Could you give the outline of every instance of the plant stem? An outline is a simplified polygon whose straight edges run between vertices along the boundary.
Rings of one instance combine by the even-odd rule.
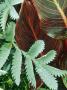
[[[67,18],[64,13],[64,12],[61,8],[58,2],[56,1],[58,0],[53,0],[53,1],[57,8],[59,12],[60,13],[63,20],[65,24],[66,29],[67,27]]]
[[[43,84],[43,81],[38,88],[37,86],[37,90],[40,89]]]

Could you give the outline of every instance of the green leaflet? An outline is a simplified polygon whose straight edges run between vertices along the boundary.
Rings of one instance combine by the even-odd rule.
[[[11,47],[13,47],[9,44],[11,43],[6,43],[3,45],[2,46],[0,49],[0,63],[1,61],[0,66],[0,70],[2,68],[8,58],[8,57],[10,53]]]
[[[12,0],[11,4],[14,5],[18,4],[23,3],[24,0]]]
[[[15,31],[15,23],[13,22],[11,22],[7,25],[6,30],[6,38],[5,36],[6,41],[14,42],[12,41],[14,41]]]
[[[10,10],[10,17],[14,20],[19,18],[19,16],[17,12],[13,6],[12,6]]]
[[[2,10],[5,9],[6,6],[4,2],[0,3],[0,14]]]
[[[17,12],[14,7],[14,5],[21,3],[21,0],[5,0],[6,5],[8,6],[9,4],[9,9],[10,9],[9,13],[11,18],[14,20],[18,19],[19,17],[18,13]],[[8,3],[8,4],[7,5],[7,3]]]
[[[29,82],[29,84],[30,82],[32,86],[36,88],[36,82],[34,73],[32,61],[30,58],[26,58],[25,63],[26,67],[25,65],[27,78]]]
[[[35,61],[36,71],[39,75],[40,77],[43,81],[49,88],[53,90],[57,90],[58,88],[58,84],[55,78],[56,77],[52,77],[54,76],[52,75],[44,68],[42,66],[36,62]]]
[[[67,74],[67,71],[65,70],[61,70],[54,67],[48,65],[44,65],[44,67],[48,72],[57,77],[58,76],[59,77]]]
[[[28,54],[32,59],[36,57],[44,50],[44,45],[45,47],[44,41],[40,40],[37,40],[31,47],[28,52]]]
[[[20,79],[21,71],[22,59],[22,55],[20,50],[18,49],[17,48],[14,54],[13,53],[14,57],[13,55],[12,66],[12,70],[11,68],[12,72],[12,76],[14,79],[16,84],[19,86],[21,80]]]
[[[14,20],[19,18],[19,16],[12,4],[12,0],[4,0],[6,1],[1,4],[0,5],[1,6],[0,13],[0,24],[3,30],[5,30],[6,25],[8,17],[9,14],[13,20],[14,18]],[[18,1],[17,4],[19,3]],[[15,0],[15,1],[16,1],[17,0]]]
[[[23,0],[5,0],[5,2],[8,6],[8,3],[12,5],[14,5],[22,3]]]
[[[54,59],[56,56],[56,51],[52,50],[50,50],[47,54],[37,59],[37,61],[41,62],[39,63],[47,64],[54,60]]]
[[[32,60],[36,59],[34,58],[36,57],[43,51],[45,43],[44,45],[44,41],[40,40],[39,40],[35,42],[31,47],[28,52],[24,52],[22,51],[23,54],[26,58],[25,63],[26,67],[26,71],[27,77],[29,81],[32,85],[32,86],[36,88],[36,82],[33,69]],[[31,76],[30,74],[31,72]]]
[[[7,20],[9,12],[9,7],[5,7],[7,8],[4,8],[0,16],[1,17],[0,22],[1,28],[2,26],[3,32],[5,29]]]

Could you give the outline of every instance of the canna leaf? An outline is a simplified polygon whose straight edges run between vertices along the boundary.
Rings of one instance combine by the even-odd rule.
[[[32,0],[29,5],[28,1],[23,1],[25,2],[21,5],[21,9],[19,19],[16,23],[15,37],[17,44],[19,47],[21,49],[25,51],[28,51],[32,44],[37,40],[44,40],[46,44],[45,53],[52,49],[56,50],[57,52],[60,51],[61,47],[62,47],[61,42],[55,39],[53,39],[47,36],[43,30],[41,30],[40,19],[38,14],[37,9],[34,5],[33,3],[32,5]],[[49,46],[50,44],[50,48]]]
[[[19,47],[20,48],[25,51],[27,51],[31,46],[34,42],[40,38],[42,38],[41,34],[39,33],[41,33],[40,26],[40,21],[38,16],[37,11],[35,7],[31,1],[30,0],[30,4],[29,5],[28,1],[24,1],[24,2],[21,7],[20,17],[18,21],[16,22],[16,26],[15,35],[16,41]]]
[[[67,6],[66,8],[67,0],[62,0],[62,3],[61,0],[35,0],[34,3],[38,11],[42,22],[41,21],[41,25],[42,31],[43,29],[46,34],[47,32],[47,35],[53,38],[60,39],[66,39],[67,37],[67,30],[64,30],[65,27],[66,29],[67,25],[67,21],[66,16],[67,16],[66,11]]]
[[[36,6],[37,8],[38,6],[37,10],[38,8],[39,14],[43,17],[40,17],[44,19],[47,18],[60,17],[60,14],[57,8],[56,7],[56,6],[53,0],[35,0],[34,3]],[[66,7],[67,0],[62,0],[62,3],[61,0],[57,0],[57,2],[61,5],[59,6],[63,9],[67,8]]]

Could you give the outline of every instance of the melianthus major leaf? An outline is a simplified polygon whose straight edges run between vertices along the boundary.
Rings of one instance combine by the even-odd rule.
[[[14,18],[14,20],[19,18],[19,16],[14,7],[12,4],[12,0],[5,0],[5,2],[2,2],[0,5],[1,6],[0,13],[0,24],[3,30],[5,30],[6,25],[8,17],[9,14],[13,20]]]
[[[5,36],[6,41],[14,42],[12,41],[14,41],[15,29],[15,23],[14,22],[10,22],[7,26],[6,29],[6,38]]]
[[[28,52],[28,54],[32,59],[38,56],[44,49],[44,47],[45,45],[43,40],[37,40],[31,47]]]
[[[2,12],[0,18],[0,24],[3,30],[5,30],[7,20],[9,12],[9,7],[5,7]]]
[[[14,5],[21,3],[21,0],[5,0],[5,4],[8,6],[9,6],[10,10],[9,14],[10,12],[10,17],[14,20],[18,19],[19,17],[19,16],[15,8],[14,9]]]
[[[58,84],[54,76],[49,73],[48,70],[47,70],[41,66],[38,62],[35,62],[36,70],[36,71],[39,75],[40,77],[43,81],[49,88],[53,90],[57,90],[58,88]]]
[[[12,1],[12,5],[14,5],[18,4],[23,3],[24,0],[10,0]]]
[[[56,51],[54,50],[50,50],[47,54],[37,59],[40,63],[48,64],[49,63],[54,60],[54,59],[56,56]]]
[[[26,68],[25,66],[26,69],[26,73],[28,81],[30,82],[32,86],[36,88],[36,82],[34,73],[32,61],[30,58],[26,58],[25,62]]]
[[[2,46],[0,49],[0,63],[1,61],[0,66],[0,70],[2,68],[8,58],[8,57],[10,53],[11,47],[12,47],[10,43],[6,43],[3,45]]]
[[[22,55],[20,50],[18,49],[16,49],[16,50],[13,57],[12,64],[12,77],[14,78],[16,85],[19,85],[21,80],[20,79],[21,71],[22,59]]]
[[[44,65],[44,68],[50,73],[55,76],[60,76],[58,77],[66,75],[67,73],[67,71],[65,70],[61,70],[54,67],[48,65]]]
[[[12,6],[10,10],[10,15],[13,20],[14,20],[19,18],[19,16],[17,12],[13,6]]]
[[[34,67],[31,64],[32,64],[32,61],[33,61],[36,67],[36,70],[43,81],[51,89],[53,90],[54,89],[55,90],[56,89],[57,90],[58,85],[57,82],[54,77],[47,69],[43,67],[44,64],[46,65],[47,64],[50,63],[50,61],[53,61],[54,57],[56,56],[56,51],[52,50],[45,55],[44,57],[42,56],[42,58],[35,59],[37,55],[38,57],[39,51],[41,53],[43,51],[43,48],[44,48],[44,42],[41,40],[36,41],[29,50],[28,53],[25,54],[25,57],[29,57],[29,58],[27,58],[28,60],[26,65],[26,69],[30,68],[30,67]],[[31,78],[31,76],[30,76],[30,71],[32,72],[34,70],[32,69],[32,71],[30,69],[26,71],[27,72],[28,79],[30,82],[33,82],[31,81],[33,77]],[[51,82],[54,82],[54,84],[51,84]],[[41,47],[41,45],[43,46],[42,48],[40,48]],[[46,78],[49,78],[46,80]],[[34,54],[32,54],[33,52]],[[34,55],[34,58],[33,55]],[[29,53],[29,52],[31,52]],[[31,60],[31,59],[33,59]],[[45,61],[45,63],[44,62]],[[29,63],[29,62],[31,62]],[[53,80],[51,81],[51,80]],[[36,52],[36,53],[35,53]],[[31,65],[31,66],[30,66]],[[33,76],[33,75],[32,75]],[[32,84],[33,85],[33,84]]]
[[[4,2],[3,2],[1,3],[0,4],[0,14],[1,12],[6,6]]]
[[[14,5],[22,3],[23,0],[5,0],[5,3],[7,4],[10,3],[8,4]]]

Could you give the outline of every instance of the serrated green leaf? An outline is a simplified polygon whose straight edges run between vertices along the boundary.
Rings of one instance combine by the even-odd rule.
[[[3,70],[0,70],[0,76],[3,75],[5,75],[7,72]]]
[[[5,36],[6,41],[8,41],[13,42],[15,33],[15,23],[14,22],[10,22],[7,26],[6,31],[6,38]]]
[[[13,20],[20,18],[19,17],[19,15],[13,6],[12,6],[10,10],[10,15]]]
[[[16,85],[20,86],[19,85],[21,80],[20,81],[21,70],[22,60],[22,56],[21,51],[16,49],[16,50],[13,57],[12,66],[12,77],[14,78]]]
[[[19,18],[19,16],[12,4],[12,1],[16,2],[16,0],[15,1],[13,0],[4,0],[6,1],[1,4],[0,5],[1,6],[0,13],[0,25],[2,28],[4,32],[6,25],[8,17],[9,14],[13,20],[14,18],[14,20]],[[21,1],[17,0],[20,1],[16,3],[18,3]]]
[[[36,67],[36,71],[39,75],[40,77],[43,81],[49,88],[53,90],[57,90],[58,88],[58,84],[55,78],[56,77],[52,77],[54,76],[52,75],[45,69],[39,64],[38,63],[38,62],[35,63]]]
[[[0,5],[0,14],[1,12],[6,6],[4,2],[3,1]]]
[[[45,45],[43,40],[37,40],[31,47],[28,52],[28,54],[32,59],[38,56],[44,49],[44,47]]]
[[[4,9],[3,10],[0,17],[1,17],[0,22],[1,28],[2,26],[3,32],[5,29],[7,20],[9,13],[9,7],[7,7]]]
[[[59,76],[59,77],[67,74],[67,71],[58,69],[54,67],[47,65],[46,65],[43,67],[53,75],[55,76]]]
[[[18,4],[23,3],[24,0],[12,0],[12,5],[14,5]]]
[[[0,63],[1,61],[0,66],[0,70],[2,68],[8,58],[8,57],[10,53],[11,47],[10,43],[6,43],[3,45],[2,46],[0,49]]]
[[[47,64],[54,60],[54,59],[56,56],[56,51],[52,50],[50,50],[47,54],[37,59],[37,61],[41,62],[39,63]]]
[[[29,83],[31,83],[32,86],[36,88],[36,82],[34,72],[33,67],[32,60],[28,58],[26,58],[25,62],[26,68],[25,66],[26,70],[26,73]]]

